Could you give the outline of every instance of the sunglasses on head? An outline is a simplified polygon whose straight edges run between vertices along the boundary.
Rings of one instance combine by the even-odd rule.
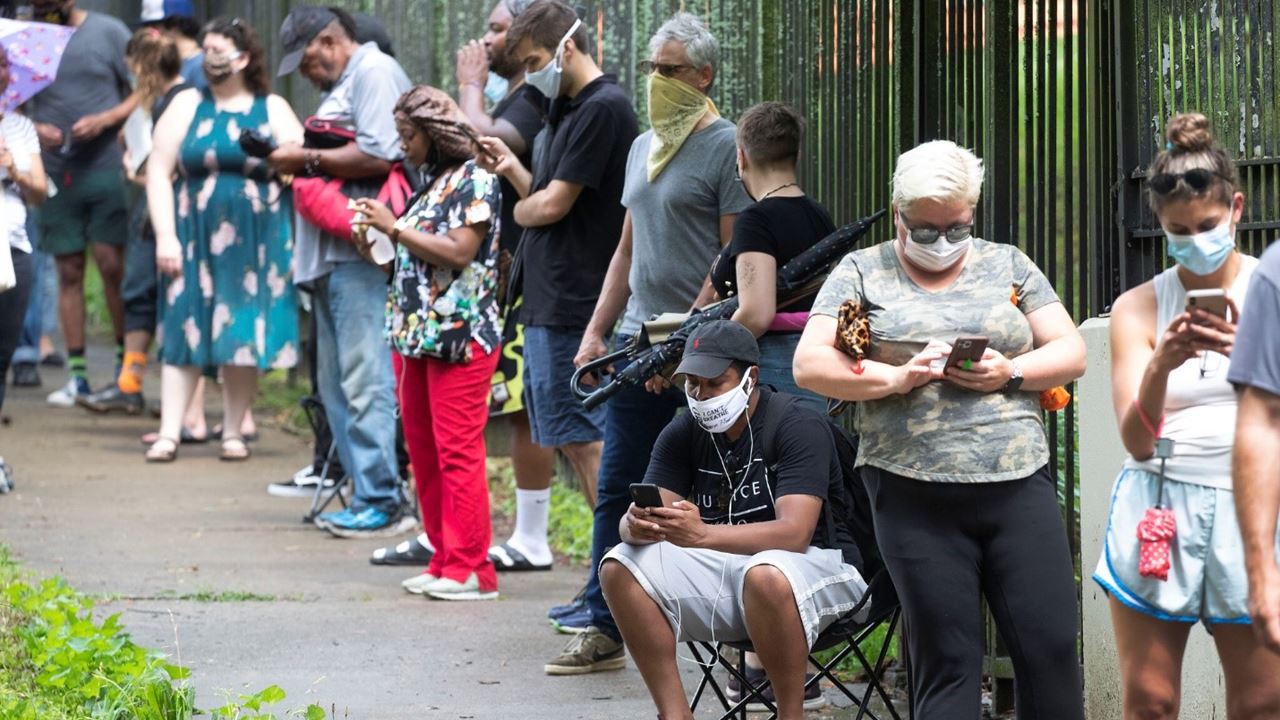
[[[973,223],[952,226],[943,231],[931,228],[911,228],[906,217],[899,212],[899,217],[911,240],[919,244],[930,245],[938,241],[940,237],[945,237],[951,243],[960,243],[972,236]]]
[[[1182,173],[1163,173],[1152,176],[1148,181],[1148,185],[1155,193],[1163,195],[1172,192],[1177,186],[1180,181],[1195,193],[1204,192],[1210,185],[1215,177],[1227,180],[1229,179],[1215,171],[1201,168],[1195,168]]]

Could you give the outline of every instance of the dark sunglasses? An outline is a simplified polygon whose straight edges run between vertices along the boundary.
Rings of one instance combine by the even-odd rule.
[[[1180,181],[1195,193],[1202,193],[1209,187],[1215,177],[1220,178],[1225,181],[1229,179],[1217,172],[1209,169],[1195,168],[1182,173],[1163,173],[1152,176],[1148,180],[1148,185],[1155,193],[1164,195],[1174,191]]]
[[[940,237],[945,236],[950,243],[960,243],[972,236],[973,223],[953,226],[943,231],[931,228],[911,228],[905,216],[899,213],[900,218],[909,237],[918,244],[929,245],[936,243]]]
[[[692,65],[658,63],[648,60],[637,62],[636,69],[637,73],[641,75],[649,75],[656,72],[668,78],[672,77],[685,70],[690,70],[694,69]]]

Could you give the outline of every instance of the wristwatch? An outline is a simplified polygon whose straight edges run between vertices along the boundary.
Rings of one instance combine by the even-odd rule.
[[[1012,370],[1012,374],[1010,378],[1002,389],[1003,393],[1013,393],[1019,391],[1024,381],[1022,370],[1018,361],[1015,359],[1011,360]]]

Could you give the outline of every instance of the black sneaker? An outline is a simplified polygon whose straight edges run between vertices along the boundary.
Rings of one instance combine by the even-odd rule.
[[[826,706],[827,701],[821,690],[820,683],[814,683],[806,688],[803,707],[806,711],[818,709]],[[730,676],[727,686],[727,695],[730,702],[735,704],[743,698],[743,690],[741,684],[736,676]],[[745,675],[752,686],[757,688],[764,683],[766,676],[764,669],[757,669],[747,666]],[[769,712],[768,706],[758,700],[747,702],[746,711],[754,713]],[[771,684],[760,692],[769,703],[776,704],[776,699]],[[815,676],[808,672],[805,677],[806,684]]]
[[[52,368],[63,368],[66,364],[66,359],[59,351],[54,351],[41,358],[40,365]]]
[[[341,478],[335,477],[331,468],[330,476],[322,479],[313,465],[307,465],[298,471],[287,481],[271,483],[267,487],[268,494],[278,497],[313,497],[322,481],[325,490],[333,488]]]
[[[80,406],[97,413],[123,412],[129,415],[139,415],[145,410],[145,402],[142,393],[127,393],[120,390],[118,386],[114,385],[86,396],[77,396],[76,401]]]
[[[12,366],[12,385],[15,387],[39,387],[43,384],[36,363],[17,363]]]

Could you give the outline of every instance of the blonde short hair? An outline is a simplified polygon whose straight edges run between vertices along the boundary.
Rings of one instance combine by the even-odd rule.
[[[921,144],[899,156],[892,180],[892,201],[899,211],[907,210],[914,201],[925,199],[946,202],[963,200],[971,206],[975,206],[980,198],[984,175],[983,163],[973,152],[950,141],[938,140]]]

